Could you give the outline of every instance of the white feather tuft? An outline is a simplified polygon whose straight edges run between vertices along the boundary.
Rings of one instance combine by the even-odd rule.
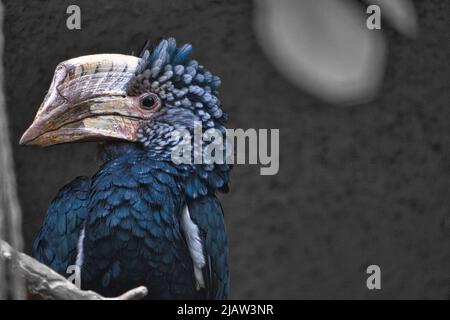
[[[78,266],[81,270],[81,268],[83,264],[84,255],[83,250],[83,243],[85,236],[85,227],[83,227],[82,232],[81,230],[77,245],[77,249],[76,266]]]
[[[194,273],[197,283],[197,290],[200,288],[204,288],[205,286],[202,270],[201,270],[205,265],[205,257],[203,252],[203,248],[198,227],[191,219],[189,212],[188,206],[186,204],[182,213],[181,221],[181,225],[184,235],[186,239],[187,243],[193,263],[194,269]]]

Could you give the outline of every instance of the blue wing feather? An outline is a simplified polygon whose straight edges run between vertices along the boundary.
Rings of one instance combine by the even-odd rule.
[[[222,208],[217,198],[211,194],[207,196],[188,201],[188,206],[191,218],[197,225],[201,233],[206,259],[206,266],[203,268],[206,287],[206,299],[224,300],[228,298],[229,286],[228,251],[228,245],[226,235]]]
[[[33,250],[33,256],[39,261],[45,264],[60,274],[65,275],[68,266],[74,264],[76,259],[78,238],[86,215],[86,207],[89,195],[90,179],[86,177],[79,177],[74,180],[62,188],[49,207],[42,227],[34,243]]]
[[[134,286],[148,284],[151,289],[150,298],[190,298],[227,299],[229,290],[228,249],[222,209],[218,200],[213,194],[217,187],[225,187],[228,183],[228,172],[215,167],[196,168],[191,166],[175,166],[171,163],[155,160],[143,153],[138,152],[119,157],[106,163],[93,178],[78,178],[63,188],[50,205],[43,225],[33,247],[33,256],[64,276],[68,265],[75,264],[78,240],[81,230],[86,222],[86,237],[84,242],[83,287],[106,294],[116,295]],[[206,290],[196,291],[192,263],[178,223],[178,214],[187,201],[192,219],[200,229],[207,265],[203,268]]]

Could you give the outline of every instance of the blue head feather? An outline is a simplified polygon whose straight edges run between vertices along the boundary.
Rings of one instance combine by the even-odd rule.
[[[215,127],[224,133],[224,125],[227,120],[227,115],[221,110],[221,103],[218,97],[218,89],[221,83],[220,78],[210,72],[195,60],[191,59],[192,47],[189,43],[178,47],[174,38],[162,39],[152,50],[144,50],[140,56],[145,62],[144,66],[136,75],[129,85],[128,94],[137,96],[147,92],[157,93],[161,101],[161,110],[155,118],[142,129],[139,135],[142,144],[157,153],[168,153],[176,142],[168,140],[169,133],[175,129],[185,128],[191,131],[194,125],[194,121],[201,121],[204,130]]]

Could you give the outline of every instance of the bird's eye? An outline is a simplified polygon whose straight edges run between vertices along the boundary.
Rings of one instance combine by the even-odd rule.
[[[144,109],[149,110],[153,110],[160,106],[158,105],[160,104],[159,99],[155,94],[149,94],[145,96],[144,96],[141,101],[141,107]]]

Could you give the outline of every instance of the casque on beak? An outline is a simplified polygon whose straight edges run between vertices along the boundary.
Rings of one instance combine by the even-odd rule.
[[[77,141],[93,141],[115,139],[120,139],[130,141],[137,141],[136,132],[142,121],[149,119],[153,114],[146,113],[139,107],[140,97],[127,95],[128,82],[143,68],[144,61],[138,57],[116,54],[98,54],[75,58],[60,63],[57,67],[49,90],[37,113],[33,122],[20,139],[20,144],[46,146]]]

